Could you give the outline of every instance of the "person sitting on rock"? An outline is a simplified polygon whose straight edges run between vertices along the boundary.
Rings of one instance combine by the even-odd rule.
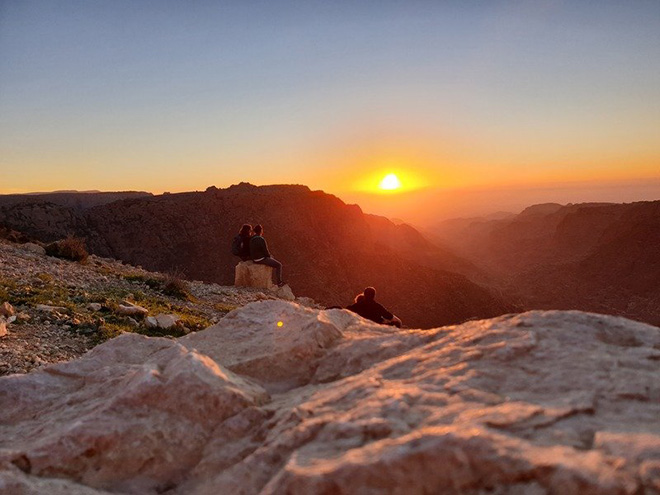
[[[275,273],[277,281],[277,285],[281,287],[285,285],[282,279],[282,264],[278,261],[271,257],[267,245],[265,238],[263,236],[263,227],[258,224],[253,229],[255,234],[250,240],[250,256],[254,263],[266,265],[275,268]]]
[[[241,228],[238,235],[234,237],[232,244],[232,254],[238,256],[242,261],[246,261],[250,259],[250,242],[252,235],[252,226],[249,224],[244,224]]]
[[[392,325],[400,328],[402,324],[401,320],[390,312],[375,300],[376,289],[372,287],[367,287],[362,293],[356,296],[354,304],[347,306],[347,309],[365,318],[380,324]]]

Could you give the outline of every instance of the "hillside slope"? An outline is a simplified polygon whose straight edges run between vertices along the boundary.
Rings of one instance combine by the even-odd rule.
[[[15,229],[41,236],[55,234],[42,225],[64,236],[69,232],[86,238],[90,250],[99,255],[119,259],[154,270],[163,271],[179,269],[189,278],[227,285],[233,283],[236,260],[228,250],[231,240],[242,223],[263,223],[271,253],[284,264],[284,277],[295,293],[307,296],[327,305],[346,305],[366,286],[373,285],[378,289],[379,299],[411,326],[427,327],[463,321],[469,318],[495,316],[515,309],[487,290],[454,271],[475,272],[476,268],[468,262],[430,243],[409,226],[395,224],[384,218],[364,214],[358,206],[345,204],[336,197],[301,186],[256,186],[242,184],[226,189],[210,188],[206,191],[124,200],[98,206],[79,212],[57,205],[43,207],[60,212],[56,215],[39,213],[39,208],[16,216],[15,211],[6,210],[0,221]],[[62,221],[43,221],[44,216]]]
[[[479,263],[492,273],[502,289],[514,300],[519,300],[527,308],[550,309],[578,309],[625,316],[660,325],[660,201],[625,204],[604,204],[544,205],[529,208],[515,217],[502,220],[488,221],[476,219],[464,222],[452,221],[437,229],[438,238],[475,263]]]

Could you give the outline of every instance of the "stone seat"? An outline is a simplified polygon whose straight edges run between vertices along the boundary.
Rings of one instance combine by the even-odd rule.
[[[271,289],[275,287],[273,280],[273,268],[266,265],[257,264],[250,260],[251,261],[243,261],[238,263],[235,269],[235,286],[250,287],[267,289]]]

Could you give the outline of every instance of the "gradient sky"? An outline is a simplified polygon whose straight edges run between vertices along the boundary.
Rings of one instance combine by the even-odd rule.
[[[272,0],[264,1],[56,1],[0,0],[0,193],[66,189],[184,191],[248,181],[256,184],[303,183],[379,211],[378,205],[397,201],[367,193],[387,171],[397,171],[406,184],[426,188],[426,198],[439,191],[469,191],[551,187],[563,183],[620,185],[626,198],[641,184],[639,199],[660,199],[660,187],[647,192],[660,176],[660,1],[311,1]]]

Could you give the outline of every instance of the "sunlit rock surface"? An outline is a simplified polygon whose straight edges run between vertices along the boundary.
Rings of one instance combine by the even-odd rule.
[[[373,493],[660,494],[660,329],[625,319],[578,312],[531,312],[430,330],[400,330],[368,322],[344,310],[319,311],[280,301],[265,301],[239,309],[205,331],[174,340],[125,335],[98,347],[77,361],[0,379],[0,493],[96,493],[243,494]]]
[[[237,264],[235,270],[235,286],[261,288],[270,289],[275,287],[273,280],[273,269],[269,266],[255,263],[252,261],[244,261]]]

